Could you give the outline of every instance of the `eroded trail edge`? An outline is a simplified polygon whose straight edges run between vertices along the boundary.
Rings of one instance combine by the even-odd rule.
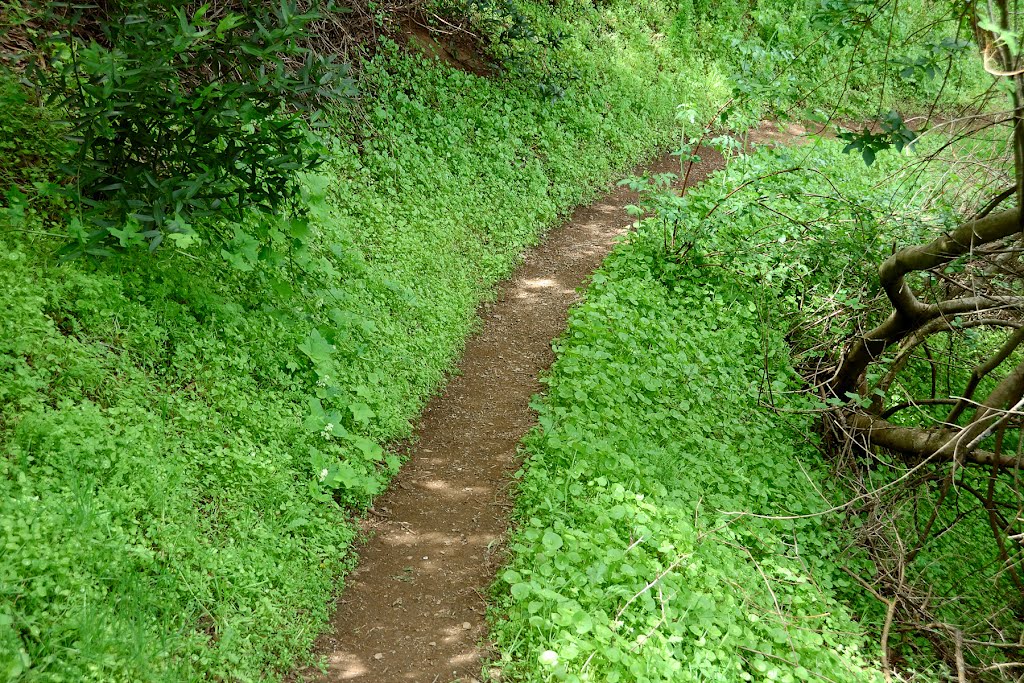
[[[512,278],[501,285],[496,303],[481,308],[482,330],[468,341],[459,368],[443,392],[432,400],[419,422],[409,461],[375,505],[375,512],[363,525],[373,537],[361,550],[358,568],[349,576],[332,623],[333,631],[321,638],[317,650],[327,658],[329,668],[326,679],[318,674],[307,680],[442,683],[477,680],[486,652],[485,594],[500,561],[500,548],[509,523],[511,474],[521,465],[516,446],[535,421],[528,402],[542,388],[538,378],[554,359],[550,342],[564,330],[568,308],[578,300],[577,290],[633,222],[623,208],[638,198],[625,188],[617,188],[593,204],[578,208],[568,222],[550,232],[542,244],[530,251]],[[692,169],[689,184],[698,183],[725,163],[713,150],[701,150],[701,162]],[[678,158],[666,155],[638,173],[679,172]]]

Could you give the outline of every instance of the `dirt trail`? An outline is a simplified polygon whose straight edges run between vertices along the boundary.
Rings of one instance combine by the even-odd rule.
[[[328,659],[328,676],[306,672],[306,680],[438,683],[477,680],[486,651],[485,593],[497,569],[511,510],[510,475],[521,465],[516,446],[536,419],[528,403],[542,389],[537,377],[552,363],[551,340],[563,331],[568,308],[577,300],[577,291],[633,221],[624,210],[637,196],[619,187],[593,204],[576,209],[569,222],[549,233],[542,244],[530,252],[511,280],[501,285],[497,302],[481,308],[482,330],[469,340],[457,372],[442,393],[431,402],[419,422],[409,460],[386,493],[375,501],[375,511],[363,527],[374,537],[361,549],[359,567],[349,576],[329,633],[319,641],[317,651]],[[697,184],[725,163],[714,150],[701,150],[702,161],[694,167],[689,184]],[[678,172],[678,158],[667,156],[640,170],[644,172]]]

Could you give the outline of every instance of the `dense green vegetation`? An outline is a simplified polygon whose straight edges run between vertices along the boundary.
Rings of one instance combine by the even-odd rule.
[[[669,141],[676,102],[701,96],[673,64],[674,47],[654,40],[643,13],[622,6],[613,11],[618,27],[593,36],[590,50],[579,49],[575,62],[589,83],[555,102],[538,96],[533,85],[481,78],[387,47],[362,69],[363,119],[354,135],[337,137],[326,166],[301,180],[309,217],[308,236],[277,259],[263,261],[241,225],[227,256],[239,267],[228,267],[217,247],[117,253],[101,260],[56,262],[62,222],[52,220],[43,201],[14,206],[3,213],[3,280],[0,493],[3,559],[0,563],[0,669],[18,680],[245,680],[288,669],[307,650],[325,617],[353,537],[345,509],[368,501],[399,463],[379,445],[408,433],[409,423],[460,349],[477,302],[547,225],[645,153]],[[31,108],[9,97],[3,126],[35,126]]]
[[[663,206],[595,275],[586,302],[574,311],[540,405],[540,426],[529,439],[517,513],[522,524],[511,543],[513,558],[498,587],[502,610],[493,625],[510,670],[529,680],[607,681],[704,680],[876,680],[877,653],[845,601],[857,593],[853,580],[840,569],[863,561],[847,555],[835,518],[822,514],[842,499],[821,460],[810,401],[799,393],[801,382],[791,365],[784,317],[795,312],[797,296],[814,296],[814,286],[826,289],[858,265],[842,260],[823,263],[824,251],[838,248],[880,254],[889,236],[865,223],[840,246],[830,228],[859,216],[859,207],[827,202],[829,226],[804,230],[757,203],[761,196],[789,197],[771,207],[797,220],[816,220],[824,207],[804,197],[829,194],[831,184],[810,170],[775,176],[731,195],[750,179],[797,166],[825,170],[855,196],[887,205],[893,200],[870,188],[899,164],[888,158],[866,174],[859,160],[841,155],[839,143],[821,143],[811,151],[765,151],[737,163],[692,194],[680,209],[689,256],[680,261],[665,253],[665,229],[675,221]],[[718,218],[698,220],[728,196]]]
[[[231,122],[234,105],[256,95],[245,89],[220,91],[214,149],[236,136],[266,147],[257,124],[285,120],[282,137],[307,164],[282,160],[286,194],[215,218],[203,202],[170,211],[194,167],[168,182],[138,183],[173,237],[156,244],[126,187],[76,185],[69,158],[100,169],[121,138],[99,124],[99,143],[83,153],[74,134],[89,106],[115,121],[118,106],[62,99],[43,105],[9,73],[0,73],[0,479],[0,677],[18,681],[275,680],[306,656],[351,560],[352,513],[367,504],[401,463],[382,446],[402,436],[461,348],[478,303],[547,226],[653,150],[679,141],[678,118],[708,119],[736,88],[743,96],[725,119],[738,126],[770,108],[862,112],[910,97],[920,105],[939,95],[938,83],[899,75],[918,50],[897,42],[892,63],[874,65],[871,53],[856,57],[866,68],[839,80],[836,65],[859,49],[836,28],[856,6],[613,0],[598,4],[473,3],[465,11],[490,40],[496,73],[483,78],[417,55],[386,38],[357,66],[359,99],[325,115],[329,128],[301,129],[290,99],[272,100],[257,118]],[[773,305],[735,276],[681,271],[658,250],[663,235],[653,226],[614,257],[565,337],[524,483],[517,556],[504,578],[510,619],[496,624],[513,673],[540,679],[583,668],[593,680],[719,675],[722,659],[754,676],[801,675],[802,669],[871,678],[858,627],[839,599],[838,546],[827,523],[722,518],[721,510],[811,512],[822,508],[822,474],[804,437],[811,422],[757,412],[759,398],[794,386],[779,328],[762,321]],[[195,16],[174,27],[174,5],[157,2],[167,29],[189,38],[159,69],[204,48]],[[969,68],[950,61],[955,78],[942,95],[959,103],[978,90]],[[934,16],[895,13],[889,26],[906,39]],[[187,117],[189,101],[149,92],[157,106]],[[706,196],[713,201],[750,168],[720,178]],[[645,583],[670,567],[665,579],[619,610]],[[686,598],[662,614],[662,598],[684,589]],[[96,48],[93,75],[100,88],[106,56]],[[137,87],[138,74],[124,74],[119,94]],[[756,229],[725,220],[748,240]],[[803,615],[813,624],[784,628]]]
[[[1017,548],[1000,542],[1019,499],[1012,476],[998,479],[999,469],[922,469],[930,462],[848,444],[830,419],[880,402],[905,409],[892,419],[899,425],[939,424],[956,400],[927,401],[962,386],[995,349],[1019,337],[1008,317],[988,331],[959,316],[923,351],[910,344],[879,359],[880,369],[866,377],[873,387],[904,353],[910,358],[899,381],[839,399],[820,390],[837,366],[828,364],[856,331],[885,320],[887,297],[873,271],[899,245],[927,241],[977,202],[976,189],[1007,173],[1005,140],[999,133],[950,148],[947,136],[928,136],[903,153],[881,152],[868,169],[835,141],[741,157],[699,189],[680,197],[659,189],[660,179],[648,180],[639,231],[606,261],[559,342],[547,394],[538,404],[540,425],[528,439],[509,564],[495,587],[494,628],[506,671],[515,680],[879,680],[892,667],[914,680],[946,680],[957,673],[1012,669],[1019,626]],[[989,451],[1020,442],[1019,423],[980,442]],[[961,262],[939,272],[950,277],[980,273]],[[1001,384],[997,376],[979,382],[981,396]],[[944,163],[922,164],[944,150]],[[959,175],[955,193],[948,190],[949,176]]]

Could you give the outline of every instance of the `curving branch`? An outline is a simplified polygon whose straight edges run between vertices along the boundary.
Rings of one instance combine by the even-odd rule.
[[[940,455],[950,454],[959,462],[963,462],[980,442],[992,434],[996,428],[1005,423],[1024,403],[1024,361],[1004,377],[977,407],[971,422],[958,433],[955,443],[948,444]],[[1001,464],[997,458],[990,463]]]
[[[888,419],[897,413],[910,408],[923,406],[938,405],[955,405],[958,399],[946,398],[934,398],[932,399],[911,400],[897,404],[886,409],[881,415],[881,419]]]
[[[953,231],[938,238],[927,244],[904,248],[887,259],[879,269],[880,282],[894,309],[885,321],[856,340],[845,355],[832,383],[832,394],[842,397],[856,389],[868,365],[885,351],[892,344],[900,342],[922,324],[936,318],[971,312],[980,312],[997,308],[1022,305],[1021,297],[996,297],[972,296],[931,304],[920,301],[906,282],[906,276],[914,272],[926,271],[946,264],[980,246],[1011,236],[1019,230],[1020,210],[1016,208],[963,223]]]
[[[990,200],[988,204],[980,210],[974,219],[978,220],[988,215],[996,208],[1005,201],[1016,194],[1017,189],[1016,185],[1011,185]]]
[[[903,340],[897,356],[876,387],[882,392],[886,392],[909,361],[916,349],[927,341],[928,337],[941,332],[951,332],[979,327],[1008,327],[1018,329],[1022,327],[1020,322],[999,318],[979,318],[967,320],[963,320],[956,324],[950,318],[942,317],[933,320],[915,330]],[[879,412],[883,406],[879,405],[873,406],[875,412]],[[965,394],[969,399],[971,395]]]

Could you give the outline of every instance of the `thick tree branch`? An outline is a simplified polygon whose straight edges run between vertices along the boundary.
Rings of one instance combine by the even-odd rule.
[[[885,261],[879,270],[880,282],[894,308],[892,314],[881,324],[854,342],[845,356],[833,382],[833,394],[841,397],[855,389],[866,367],[892,344],[900,341],[921,324],[933,318],[1020,304],[1018,297],[968,297],[932,304],[922,303],[912,291],[905,278],[911,272],[928,270],[946,264],[980,246],[1009,236],[1017,232],[1020,210],[1015,208],[1010,210],[963,223],[957,229],[934,240],[928,244],[904,248]]]
[[[928,270],[943,265],[969,252],[976,247],[1011,235],[1018,231],[1019,210],[1013,209],[976,220],[967,221],[950,233],[942,235],[928,244],[904,248],[885,261],[879,271],[880,281],[894,307],[899,314],[911,320],[919,320],[928,316],[930,310],[928,305],[920,302],[905,282],[905,277],[912,272]]]
[[[882,418],[859,411],[846,412],[846,422],[849,427],[865,437],[869,443],[901,455],[914,462],[930,460],[936,463],[953,461],[955,444],[963,440],[962,431],[940,428],[926,429],[896,425]],[[1012,470],[1024,466],[1024,459],[1011,455],[998,455],[989,451],[975,450],[969,453],[957,453],[960,462],[984,466],[998,465],[1001,469]]]
[[[898,374],[906,365],[916,348],[927,341],[929,336],[942,332],[950,332],[979,327],[1010,327],[1018,329],[1022,327],[1019,322],[997,318],[978,318],[960,321],[955,324],[950,318],[941,317],[933,320],[917,329],[903,340],[898,354],[877,387],[881,392],[887,392]],[[881,405],[874,406],[876,413],[881,409]]]

